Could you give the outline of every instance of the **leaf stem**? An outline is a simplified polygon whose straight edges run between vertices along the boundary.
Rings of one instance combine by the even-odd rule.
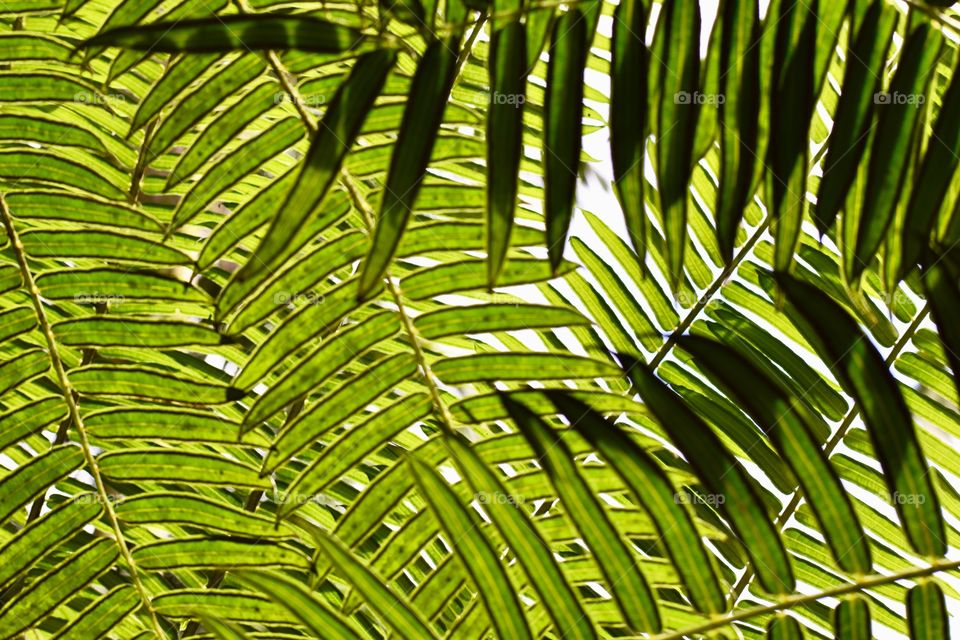
[[[651,369],[655,369],[664,359],[675,344],[677,340],[692,324],[728,278],[737,270],[742,262],[767,230],[771,223],[771,216],[768,215],[731,261],[703,294],[699,296],[696,303],[669,336],[651,360],[649,365]]]
[[[727,626],[732,623],[792,608],[827,598],[860,592],[864,590],[902,580],[920,578],[947,571],[957,570],[960,566],[960,560],[935,562],[925,567],[917,567],[897,573],[887,575],[875,574],[861,577],[850,583],[841,585],[810,594],[802,594],[786,596],[772,604],[755,606],[714,618],[707,622],[677,631],[654,636],[649,640],[676,640],[686,637],[705,633],[712,630]]]
[[[102,503],[114,535],[115,541],[130,572],[133,584],[151,620],[154,632],[159,639],[165,636],[140,577],[138,569],[121,530],[119,522],[91,447],[78,405],[74,397],[74,390],[68,378],[57,348],[56,339],[42,303],[41,295],[28,265],[25,250],[16,231],[13,219],[4,197],[0,194],[0,215],[21,272],[24,283],[32,300],[37,318],[46,340],[49,356],[72,423],[76,427],[82,451],[95,483],[98,497]]]
[[[428,390],[436,412],[442,425],[448,433],[453,433],[455,421],[442,399],[441,393],[423,348],[421,339],[402,299],[402,293],[387,270],[385,277],[386,286],[398,310],[404,330],[407,334],[419,366],[424,383]],[[375,216],[372,209],[356,184],[354,178],[344,169],[341,173],[341,181],[347,189],[355,206],[361,211],[368,227],[372,233],[375,225]]]
[[[388,271],[385,275],[385,285],[398,309],[403,328],[407,334],[422,376],[441,424],[446,431],[453,432],[455,423],[453,417],[442,400],[441,393],[423,348],[421,339],[403,301],[401,292]],[[305,125],[311,133],[316,133],[318,126],[307,109],[295,84],[291,81],[290,76],[275,53],[271,51],[266,54],[275,72],[280,77],[282,85],[296,107]],[[346,169],[342,169],[339,180],[347,191],[355,208],[361,213],[368,229],[372,231],[375,225],[376,216],[371,206],[366,199],[354,178]]]
[[[905,346],[919,327],[929,311],[928,305],[924,305],[885,358],[885,364],[887,368],[891,367]],[[858,406],[854,404],[849,411],[836,431],[824,445],[824,454],[828,458],[848,433],[850,428],[860,411]],[[782,510],[775,520],[776,528],[783,528],[801,504],[803,497],[799,491],[795,491],[790,501]],[[735,603],[748,586],[754,575],[752,569],[748,566],[734,587],[731,593],[731,600]]]

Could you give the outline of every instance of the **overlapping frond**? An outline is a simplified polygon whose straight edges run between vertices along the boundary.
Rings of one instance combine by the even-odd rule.
[[[955,15],[918,4],[773,0],[762,14],[755,0],[721,1],[708,44],[700,48],[701,7],[691,0],[556,3],[470,2],[329,3],[51,0],[0,5],[0,210],[6,239],[0,262],[0,564],[0,637],[440,638],[757,637],[867,637],[888,632],[946,638],[946,611],[959,600],[952,552],[960,511],[955,258],[957,99]],[[613,188],[624,213],[577,209],[590,143],[609,123]]]

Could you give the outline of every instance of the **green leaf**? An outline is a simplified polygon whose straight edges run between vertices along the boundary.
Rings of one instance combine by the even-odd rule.
[[[529,579],[539,594],[557,630],[565,637],[584,639],[595,638],[596,633],[570,586],[552,557],[550,548],[515,501],[502,499],[509,495],[505,486],[466,442],[455,436],[450,435],[445,439],[455,462],[474,491],[476,497],[524,568]]]
[[[144,493],[125,499],[114,507],[119,519],[125,523],[146,525],[153,524],[181,524],[253,539],[287,538],[293,534],[288,526],[283,524],[278,529],[273,520],[212,499],[185,492],[166,492],[162,493]]]
[[[192,537],[169,540],[160,540],[138,546],[132,553],[137,566],[146,570],[165,571],[183,568],[216,568],[227,570],[243,567],[284,567],[307,571],[311,565],[310,559],[295,549],[272,542],[252,542],[202,537]]]
[[[226,339],[213,328],[193,322],[145,319],[130,317],[88,317],[67,320],[55,324],[53,328],[59,342],[65,345],[102,347],[115,346],[170,348],[184,346],[198,345],[216,346]]]
[[[770,138],[767,163],[769,167],[767,190],[771,214],[776,223],[776,248],[774,264],[778,271],[788,271],[798,242],[806,204],[809,145],[809,127],[816,103],[815,71],[814,64],[818,24],[818,1],[781,0],[776,21],[776,32],[770,93]]]
[[[552,269],[555,275],[560,267],[574,208],[582,142],[583,79],[589,45],[584,14],[577,8],[572,8],[560,16],[554,25],[551,39],[545,102],[543,153],[545,188],[544,204],[547,248]]]
[[[366,245],[366,239],[360,231],[352,231],[341,234],[308,255],[285,268],[275,270],[257,270],[256,275],[242,279],[242,271],[228,282],[217,298],[217,310],[221,317],[225,317],[239,305],[243,306],[229,324],[227,331],[232,334],[239,334],[275,312],[298,300],[305,301],[311,305],[324,304],[328,295],[342,290],[338,288],[322,294],[310,290],[323,282],[332,274],[354,262],[362,256]],[[317,227],[325,227],[339,217],[340,211],[333,202],[323,201],[321,217],[317,222]],[[303,227],[298,225],[298,235],[290,239],[292,248],[296,249]],[[285,248],[284,253],[291,251]]]
[[[59,545],[67,540],[100,514],[102,510],[97,496],[93,494],[82,494],[52,510],[30,523],[8,539],[0,549],[0,586],[5,586],[17,576],[21,575]]]
[[[47,371],[50,366],[49,356],[42,349],[33,349],[20,352],[17,358],[0,362],[0,395],[20,386],[27,381]]]
[[[908,539],[915,550],[925,556],[942,556],[946,551],[944,527],[937,496],[928,476],[927,464],[920,447],[910,413],[896,382],[878,351],[863,334],[856,322],[836,303],[815,287],[788,276],[779,276],[778,281],[794,311],[792,317],[847,392],[856,399],[882,467],[889,494],[888,499],[894,503]]]
[[[943,36],[926,24],[921,24],[912,30],[903,46],[897,69],[884,96],[888,100],[879,108],[880,113],[871,147],[862,211],[870,213],[861,225],[864,246],[873,245],[877,236],[882,237],[894,219],[912,161],[911,156],[919,136],[917,129],[923,110],[917,96],[925,96],[943,46]],[[907,244],[900,242],[898,263],[892,266],[891,272],[899,272]],[[858,255],[866,260],[866,248]],[[901,229],[894,227],[893,232],[899,235]]]
[[[269,479],[261,478],[252,466],[220,456],[195,452],[179,452],[165,449],[145,448],[108,452],[99,458],[100,471],[107,477],[122,481],[144,481],[176,483],[198,483],[216,485],[258,488],[270,487]]]
[[[519,170],[523,153],[523,115],[526,98],[526,28],[516,15],[514,20],[494,30],[491,37],[489,69],[492,94],[488,109],[487,124],[487,225],[486,242],[488,257],[488,285],[492,290],[506,258],[517,200]]]
[[[317,337],[328,333],[348,313],[357,309],[356,296],[356,279],[352,279],[325,293],[321,300],[322,304],[307,304],[285,319],[283,323],[264,339],[248,359],[246,365],[235,378],[234,383],[237,387],[247,389],[251,388],[271,371],[286,359],[310,344]],[[286,292],[280,293],[285,296],[290,294]]]
[[[265,81],[253,88],[240,99],[223,111],[201,131],[197,137],[179,158],[167,180],[166,189],[172,188],[193,175],[209,160],[220,151],[246,127],[275,105],[280,87],[273,82]],[[263,194],[267,190],[261,190],[257,195]]]
[[[898,12],[881,0],[872,3],[864,17],[851,47],[845,67],[841,94],[828,143],[829,147],[824,164],[824,174],[820,185],[814,217],[821,236],[831,227],[856,176],[868,143],[876,101],[875,96],[882,86],[883,71],[892,37],[897,24]],[[858,255],[873,255],[876,245],[866,254],[857,250]]]
[[[468,423],[488,422],[509,417],[498,395],[494,394],[475,395],[457,402],[450,407],[455,419]],[[645,414],[643,405],[616,392],[594,391],[569,391],[572,397],[602,413],[612,413]],[[511,397],[533,412],[541,416],[555,413],[555,407],[543,390],[512,391]]]
[[[647,113],[648,73],[649,55],[644,40],[648,11],[645,0],[626,0],[614,9],[610,77],[610,139],[614,184],[624,215],[630,239],[639,261],[643,261],[646,250],[646,213],[644,205],[645,177],[644,153],[648,132]]]
[[[693,356],[698,366],[708,372],[730,390],[738,403],[757,423],[775,446],[782,459],[789,464],[818,520],[836,561],[843,570],[854,575],[870,573],[871,567],[870,552],[865,533],[856,516],[849,498],[836,473],[830,465],[816,436],[816,422],[809,407],[771,379],[750,361],[728,346],[691,335],[678,337],[677,344]]]
[[[493,628],[499,637],[524,639],[532,637],[514,587],[500,561],[498,551],[484,534],[476,514],[471,515],[461,503],[457,495],[431,467],[411,456],[407,462],[423,499],[427,502],[452,544],[453,549],[466,569],[480,594],[490,615]]]
[[[92,365],[72,370],[70,376],[71,384],[81,394],[103,397],[125,397],[145,399],[156,399],[190,405],[220,404],[239,399],[243,395],[240,390],[218,383],[175,375],[162,370],[150,369],[135,365]]]
[[[209,302],[209,296],[187,283],[157,272],[128,269],[122,271],[109,268],[73,269],[66,271],[49,271],[36,276],[36,283],[46,299],[69,300],[83,304],[109,303],[122,304],[128,300],[163,300],[187,302]]]
[[[16,72],[0,71],[0,102],[80,102],[106,102],[101,94],[89,84],[78,77],[60,73],[20,71]]]
[[[619,375],[619,370],[607,362],[584,357],[565,354],[540,354],[528,352],[524,353],[490,353],[448,358],[437,362],[433,367],[433,372],[442,380],[450,384],[458,384],[481,381],[524,380],[535,378],[542,380],[609,377]]]
[[[235,590],[201,589],[181,589],[174,591],[168,591],[153,598],[152,603],[156,612],[161,615],[176,618],[188,618],[213,616],[219,618],[261,624],[288,624],[293,620],[293,616],[264,596],[253,592]]]
[[[364,262],[358,293],[359,298],[366,298],[381,280],[391,261],[413,210],[422,184],[456,74],[459,49],[459,38],[432,41],[419,62],[404,112],[400,130],[392,155],[370,250]]]
[[[528,33],[528,41],[526,61],[528,68],[533,69],[543,52],[555,20],[557,8],[554,4],[544,6],[529,6],[525,26]]]
[[[375,100],[381,92],[387,77],[396,60],[396,53],[388,50],[380,50],[365,55],[358,59],[350,75],[340,87],[327,108],[315,134],[296,181],[275,215],[269,230],[257,250],[258,260],[247,262],[247,268],[238,275],[239,280],[274,265],[289,255],[290,241],[301,227],[307,224],[308,216],[321,202],[336,178],[344,159],[350,150],[361,127]]]
[[[275,604],[284,608],[313,635],[334,640],[351,640],[361,637],[348,623],[300,583],[286,576],[276,573],[261,571],[242,571],[234,574],[243,584],[259,590],[269,597]]]
[[[547,395],[577,432],[594,446],[630,489],[634,499],[646,509],[671,560],[677,569],[695,607],[703,613],[716,614],[726,610],[726,597],[718,581],[713,564],[701,541],[701,537],[682,501],[677,500],[678,494],[664,471],[647,452],[615,425],[610,423],[590,407],[569,394],[558,391],[546,391]]]
[[[218,195],[271,158],[295,145],[305,135],[300,119],[289,117],[278,122],[259,135],[240,146],[234,153],[232,162],[225,162],[217,165],[203,176],[182,199],[170,224],[170,229],[177,229],[190,221],[214,202]]]
[[[767,626],[767,637],[771,640],[801,640],[804,636],[802,628],[795,618],[791,616],[783,614],[776,614],[770,621]]]
[[[106,151],[102,142],[92,133],[63,122],[52,116],[39,111],[24,110],[18,113],[14,108],[5,109],[8,113],[0,116],[0,138],[12,140],[37,142],[42,145],[73,146],[84,147],[90,150],[104,152]],[[0,37],[0,48],[4,40]]]
[[[187,255],[173,248],[163,245],[160,236],[148,237],[111,231],[87,230],[51,231],[43,230],[30,230],[19,235],[28,255],[34,258],[80,258],[106,260],[122,262],[170,265],[189,264],[190,259]]]
[[[671,2],[662,5],[662,13],[659,18],[658,37],[662,41],[661,76],[662,85],[658,109],[657,178],[661,212],[664,220],[664,233],[667,243],[668,282],[672,290],[676,292],[683,277],[684,253],[687,231],[687,193],[693,165],[693,150],[699,108],[698,99],[700,64],[699,39],[701,20],[699,2]]]
[[[655,598],[630,548],[616,530],[600,503],[581,474],[565,442],[557,439],[552,429],[538,417],[505,395],[502,400],[517,426],[535,452],[538,463],[543,465],[555,488],[566,512],[582,536],[604,578],[604,586],[614,597],[617,608],[630,629],[645,632],[659,632],[662,625]]]
[[[860,596],[854,596],[842,599],[834,610],[834,628],[836,637],[847,638],[851,640],[871,640],[871,625],[870,608],[867,600]]]
[[[15,265],[0,265],[0,292],[6,293],[12,290],[20,288],[22,284],[21,272]]]
[[[462,260],[457,262],[428,267],[409,275],[402,280],[401,285],[404,295],[412,300],[422,300],[438,295],[470,290],[487,289],[487,277],[484,260]],[[576,268],[575,263],[565,262],[555,272],[545,260],[525,258],[518,258],[509,261],[504,267],[498,278],[498,287],[533,283],[548,280],[568,273]]]
[[[688,460],[706,489],[711,493],[711,504],[716,504],[727,519],[751,560],[761,586],[770,593],[789,593],[795,588],[795,579],[782,541],[752,481],[740,463],[726,448],[715,433],[699,417],[686,407],[678,395],[657,378],[647,367],[628,356],[621,353],[620,358],[630,379],[648,407],[673,442]]]
[[[442,308],[418,316],[413,322],[421,336],[432,340],[453,335],[486,333],[488,332],[561,327],[590,324],[590,321],[575,309],[543,305],[521,304],[485,304],[462,307]]]
[[[124,205],[92,196],[57,192],[33,191],[15,191],[5,195],[5,199],[14,217],[20,219],[36,219],[80,222],[151,231],[157,231],[162,228],[159,223],[144,212]]]
[[[370,366],[329,393],[302,412],[278,433],[269,453],[264,460],[264,471],[272,471],[287,461],[330,429],[348,420],[393,387],[414,375],[417,370],[416,360],[409,354],[396,354]]]
[[[126,585],[119,585],[92,603],[81,612],[76,619],[54,636],[55,640],[83,640],[104,637],[118,624],[141,605],[140,599],[134,588]]]
[[[259,57],[251,53],[239,58],[216,75],[199,86],[175,106],[171,112],[163,118],[149,141],[150,154],[159,155],[192,127],[198,123],[226,98],[256,79],[264,71],[264,61]]]
[[[375,574],[338,540],[324,535],[317,535],[315,540],[322,553],[327,557],[341,575],[350,583],[377,614],[379,618],[401,638],[418,638],[438,640],[437,636],[432,632],[427,621],[416,611],[379,576]]]
[[[138,408],[114,407],[87,415],[84,419],[85,426],[91,436],[103,440],[123,439],[142,440],[156,439],[185,442],[218,442],[231,444],[252,443],[261,445],[266,441],[260,436],[248,433],[242,440],[238,440],[240,425],[232,420],[206,412],[189,410],[181,408],[167,409],[142,407]]]
[[[400,321],[396,314],[384,311],[344,330],[323,343],[296,365],[292,367],[252,404],[244,419],[244,430],[270,417],[292,402],[302,398],[329,376],[333,374],[363,352],[400,331]]]
[[[174,22],[163,22],[112,29],[94,36],[85,42],[85,47],[113,46],[160,53],[199,52],[215,52],[220,53],[238,50],[297,50],[318,53],[338,53],[352,49],[362,42],[362,35],[353,29],[320,19],[298,16],[255,16],[234,15]]]
[[[212,633],[214,637],[220,640],[250,640],[250,637],[245,634],[236,626],[232,624],[212,618],[204,617],[200,617],[201,623],[205,629]]]
[[[37,496],[43,494],[49,486],[59,481],[82,466],[84,459],[81,447],[65,444],[56,446],[45,452],[34,456],[8,473],[0,479],[0,521],[6,522],[14,514]]]
[[[61,397],[45,397],[10,410],[0,415],[0,449],[4,449],[64,418],[68,411]]]
[[[907,597],[907,616],[911,640],[945,640],[950,637],[948,616],[943,591],[937,582],[930,580],[923,580],[909,590]]]
[[[59,605],[76,594],[99,575],[111,567],[118,557],[119,552],[115,541],[101,538],[72,553],[63,561],[32,582],[14,599],[0,610],[0,636],[9,638],[29,629]]]
[[[73,48],[65,42],[53,36],[39,33],[24,34],[13,32],[0,35],[0,60],[16,62],[49,60],[60,62],[68,62],[73,53]]]
[[[319,453],[288,487],[280,511],[280,516],[285,517],[319,494],[331,483],[348,472],[351,468],[410,425],[425,418],[433,409],[430,398],[425,394],[419,393],[406,396],[383,409],[338,437]]]
[[[930,264],[923,272],[923,284],[928,303],[937,327],[939,338],[943,345],[946,359],[952,371],[960,373],[960,308],[957,303],[960,299],[960,288],[947,263],[939,260]],[[960,393],[960,378],[955,374],[952,378]]]
[[[420,0],[397,0],[395,3],[390,0],[378,0],[378,4],[382,19],[391,17],[395,18],[404,23],[418,28],[426,26],[426,16],[424,8]]]
[[[153,84],[146,95],[140,100],[130,126],[130,135],[137,131],[161,112],[164,107],[207,72],[217,60],[218,56],[212,54],[202,55],[180,56],[171,61],[166,67],[164,72]]]
[[[69,158],[62,157],[53,151],[7,149],[0,151],[0,180],[8,180],[17,183],[50,184],[60,187],[65,186],[112,199],[123,199],[126,195],[117,185],[115,178],[119,175],[116,170],[90,156],[86,156],[74,149]]]
[[[918,262],[929,243],[929,239],[957,167],[960,147],[960,76],[958,66],[954,71],[950,84],[943,97],[942,104],[918,173],[915,177],[901,237],[903,248],[900,277],[904,277]]]

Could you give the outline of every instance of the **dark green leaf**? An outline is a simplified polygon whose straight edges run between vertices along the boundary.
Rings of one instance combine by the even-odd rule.
[[[400,130],[393,152],[370,250],[363,266],[358,296],[362,298],[367,296],[379,282],[389,266],[412,213],[426,171],[455,77],[459,50],[459,37],[433,41],[419,62],[404,112]]]
[[[835,302],[815,287],[788,276],[781,276],[778,281],[793,309],[795,322],[850,395],[855,398],[861,411],[877,455],[883,468],[890,500],[897,509],[908,540],[916,551],[925,556],[942,556],[946,551],[944,526],[937,496],[927,474],[928,468],[917,438],[911,415],[896,382],[878,351],[864,335],[856,322]]]
[[[86,41],[85,47],[112,46],[155,52],[227,52],[237,50],[286,50],[291,49],[321,53],[336,53],[350,50],[362,42],[362,35],[353,29],[320,19],[297,16],[253,16],[236,15],[194,20],[185,20],[173,23],[158,22],[143,26],[120,27],[101,33]]]
[[[488,172],[487,205],[488,286],[493,289],[506,257],[517,199],[518,173],[523,152],[523,115],[526,96],[526,27],[519,21],[519,14],[516,19],[495,30],[491,38],[490,81],[492,92],[487,121],[487,168]]]
[[[740,463],[726,448],[715,433],[683,403],[680,397],[655,376],[647,367],[628,356],[621,354],[620,358],[630,378],[652,413],[677,447],[681,450],[710,494],[709,498],[727,518],[752,562],[761,586],[770,593],[789,593],[795,588],[795,580],[783,542],[750,478]]]
[[[554,25],[550,48],[550,58],[548,66],[544,122],[543,155],[545,182],[545,198],[544,202],[547,234],[547,247],[552,269],[556,273],[560,267],[574,208],[582,142],[583,78],[588,50],[588,35],[584,16],[579,9],[574,8],[561,15]]]

